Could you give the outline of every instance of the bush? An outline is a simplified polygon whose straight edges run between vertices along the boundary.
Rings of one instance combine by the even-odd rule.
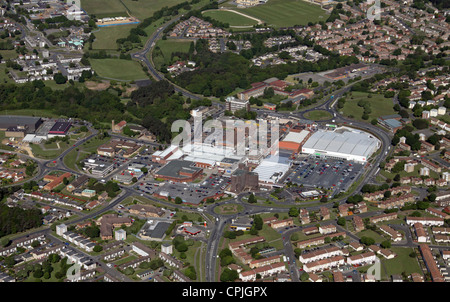
[[[101,252],[103,249],[103,247],[99,245],[96,245],[93,249],[94,252]]]

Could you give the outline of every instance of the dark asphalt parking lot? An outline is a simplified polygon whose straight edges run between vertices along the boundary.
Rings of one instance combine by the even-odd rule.
[[[332,189],[334,188],[344,192],[358,177],[363,170],[363,166],[362,164],[344,160],[332,159],[320,159],[313,157],[308,157],[301,162],[296,168],[294,165],[294,171],[286,178],[286,182],[290,182],[301,185],[317,188]]]
[[[194,184],[172,183],[164,183],[161,187],[161,183],[154,181],[149,181],[139,182],[135,187],[142,192],[151,195],[155,193],[166,192],[173,198],[179,196],[185,202],[196,204],[200,203],[204,198],[213,196],[222,193],[228,186],[230,182],[230,178],[215,176],[211,176],[199,183]]]

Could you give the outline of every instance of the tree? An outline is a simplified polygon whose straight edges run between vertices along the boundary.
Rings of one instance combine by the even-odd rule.
[[[289,211],[289,216],[292,217],[297,217],[299,214],[299,212],[297,208],[295,207],[291,207]]]
[[[256,203],[257,201],[257,200],[254,194],[252,193],[251,193],[248,198],[248,202],[251,203]]]
[[[175,199],[175,203],[177,204],[181,204],[182,203],[182,199],[181,198],[177,196]]]
[[[223,282],[232,282],[239,278],[238,272],[236,270],[232,270],[228,268],[225,268],[222,272],[220,277],[220,281]]]
[[[385,248],[386,249],[391,247],[391,242],[390,240],[386,240],[380,243],[381,247]]]
[[[197,278],[197,276],[196,271],[194,266],[189,266],[189,267],[185,269],[184,274],[189,278],[192,280],[196,280]]]
[[[300,280],[304,282],[308,280],[309,280],[309,274],[305,272],[304,271],[300,277]]]
[[[39,270],[34,271],[33,276],[33,277],[38,278],[42,278],[44,275],[43,271],[39,269]]]
[[[343,217],[339,217],[337,220],[337,224],[341,226],[345,226],[346,222],[346,219]]]
[[[361,236],[360,242],[365,245],[368,246],[375,244],[375,240],[373,238],[365,236],[363,236],[362,238]]]
[[[182,252],[186,252],[188,249],[188,247],[186,243],[185,242],[181,242],[183,243],[180,243],[174,247],[178,250],[177,251],[181,253]]]
[[[263,98],[268,99],[269,99],[275,96],[274,89],[271,87],[269,87],[264,90]]]
[[[8,256],[10,257],[6,257],[4,260],[4,264],[8,267],[13,267],[16,263],[15,259],[14,261],[14,256]]]
[[[103,249],[103,247],[99,245],[96,245],[93,249],[94,252],[101,252]]]
[[[57,84],[65,84],[67,82],[67,78],[62,75],[61,73],[58,73],[54,75],[54,79]]]
[[[5,247],[9,245],[11,241],[9,238],[5,238],[5,237],[1,239],[0,243],[2,247]]]
[[[253,224],[255,226],[256,230],[262,230],[263,226],[264,222],[263,224],[263,218],[262,220],[261,216],[257,215],[254,217]]]
[[[429,124],[427,120],[423,119],[414,119],[413,124],[413,126],[417,128],[418,129],[424,129],[429,127]]]
[[[31,245],[33,248],[36,248],[40,246],[41,245],[39,241],[37,240],[36,240],[32,242]]]

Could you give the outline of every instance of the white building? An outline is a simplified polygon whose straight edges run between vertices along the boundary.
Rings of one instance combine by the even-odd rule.
[[[313,262],[307,263],[303,265],[303,270],[308,273],[310,272],[314,272],[323,271],[338,267],[345,264],[345,260],[343,256],[339,255],[333,257],[315,261]]]
[[[438,110],[436,109],[431,109],[430,112],[430,116],[433,117],[434,117],[438,116]]]
[[[416,223],[420,223],[427,226],[440,226],[444,225],[444,220],[443,218],[433,217],[407,217],[406,219],[406,223],[410,226],[414,225]]]
[[[62,236],[66,231],[67,233],[67,226],[65,224],[61,224],[56,226],[56,231],[57,235]]]
[[[376,256],[374,252],[365,252],[367,253],[360,254],[353,256],[347,258],[347,264],[352,265],[365,265],[370,264],[376,261]]]
[[[450,172],[443,172],[441,178],[448,182],[450,181]]]
[[[252,171],[258,174],[259,180],[260,185],[265,186],[269,186],[271,187],[277,183],[285,174],[289,170],[292,161],[286,157],[281,157],[277,155],[270,155],[270,156],[261,161],[261,163]]]
[[[305,264],[323,259],[330,258],[336,256],[342,255],[343,254],[342,250],[337,247],[333,247],[329,248],[321,249],[319,250],[301,254],[299,257],[299,261]]]
[[[126,240],[126,231],[122,229],[115,231],[115,240],[119,240],[118,241],[122,240]]]
[[[167,254],[170,255],[173,253],[173,245],[171,244],[162,244],[161,246],[161,250],[162,252]]]
[[[366,162],[373,153],[380,148],[381,142],[371,134],[343,127],[331,131],[320,130],[313,134],[311,136],[305,143],[302,148],[302,153],[319,156],[342,159],[359,162]]]

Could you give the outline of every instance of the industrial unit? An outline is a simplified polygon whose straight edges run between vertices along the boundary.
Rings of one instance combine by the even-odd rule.
[[[359,162],[366,162],[371,155],[381,146],[381,142],[375,137],[368,133],[347,128],[342,127],[332,131],[320,130],[313,134],[305,143],[302,148],[302,153],[317,156],[342,159]]]

